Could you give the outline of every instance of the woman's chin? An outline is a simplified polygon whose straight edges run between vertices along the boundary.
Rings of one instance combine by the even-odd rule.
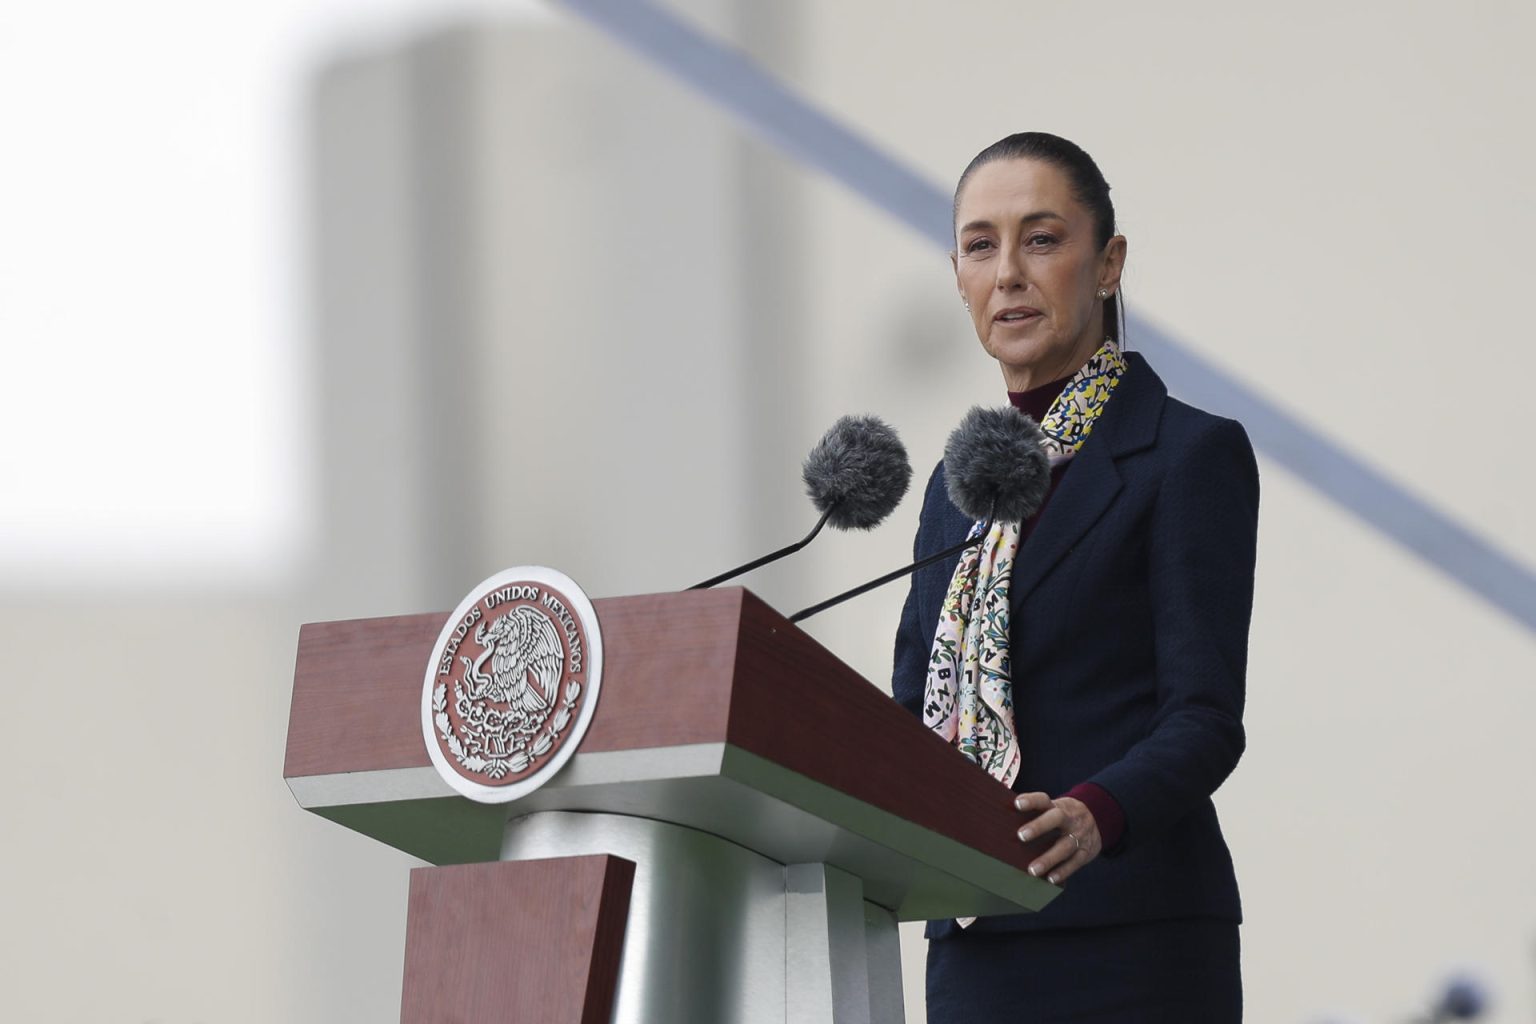
[[[988,353],[996,359],[1010,379],[1017,377],[1030,378],[1047,371],[1048,364],[1052,362],[1052,354],[1057,351],[1050,346],[1033,340],[1009,339],[1001,345],[995,342],[987,346]]]

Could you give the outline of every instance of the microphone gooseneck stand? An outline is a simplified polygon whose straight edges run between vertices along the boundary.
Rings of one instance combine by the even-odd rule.
[[[986,520],[983,529],[974,537],[923,559],[793,614],[789,618],[790,623],[798,623],[807,618],[934,563],[954,556],[982,542],[987,536],[995,521],[995,502],[993,509]]]
[[[811,542],[822,529],[837,506],[834,504],[827,509],[807,536],[801,540],[741,566],[696,584],[686,589],[705,589],[734,578],[774,561],[799,551]]]

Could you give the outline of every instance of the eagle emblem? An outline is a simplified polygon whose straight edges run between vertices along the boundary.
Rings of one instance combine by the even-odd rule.
[[[430,753],[441,774],[461,793],[484,801],[503,802],[539,784],[534,776],[551,774],[573,751],[591,716],[600,668],[601,642],[591,604],[569,578],[541,567],[525,567],[490,578],[458,608],[443,629],[427,671],[422,722]]]
[[[563,665],[563,647],[551,619],[535,608],[525,605],[499,618],[487,629],[483,623],[477,629],[473,640],[485,649],[476,661],[462,656],[470,700],[483,699],[514,706],[531,715],[547,711],[553,704]],[[482,670],[488,659],[493,673],[485,675]]]

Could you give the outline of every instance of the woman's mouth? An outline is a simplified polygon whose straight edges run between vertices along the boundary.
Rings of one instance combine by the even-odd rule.
[[[1013,324],[1025,323],[1037,318],[1041,315],[1040,311],[1031,307],[1012,307],[998,312],[994,317],[994,322]]]

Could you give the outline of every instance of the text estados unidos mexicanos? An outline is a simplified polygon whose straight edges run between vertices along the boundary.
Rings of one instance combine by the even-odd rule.
[[[580,629],[574,617],[562,602],[551,593],[541,593],[536,585],[511,585],[492,592],[471,608],[458,623],[444,648],[439,664],[438,676],[450,675],[454,658],[465,639],[484,617],[484,612],[492,611],[500,605],[513,601],[537,602],[553,614],[567,638],[570,657],[570,671],[574,676],[582,673],[583,657]]]

